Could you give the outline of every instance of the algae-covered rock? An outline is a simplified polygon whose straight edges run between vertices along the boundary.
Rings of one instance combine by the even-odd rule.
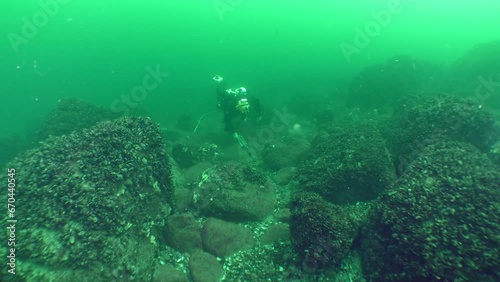
[[[253,235],[250,229],[238,224],[229,222],[214,218],[208,218],[204,224],[202,230],[202,237],[205,250],[214,255],[219,257],[223,257],[231,255],[239,251],[252,248],[253,244]]]
[[[74,273],[87,272],[90,278],[96,272],[100,273],[101,281],[126,280],[141,278],[146,280],[152,274],[155,261],[153,254],[158,247],[158,240],[162,235],[161,230],[173,207],[174,186],[171,180],[169,163],[159,126],[147,118],[138,117],[134,118],[121,118],[112,122],[102,122],[91,128],[58,137],[50,137],[36,148],[25,152],[8,165],[16,170],[16,216],[18,220],[16,238],[18,242],[16,254],[23,267],[18,268],[18,275],[32,281],[44,281],[55,280],[54,275],[61,270]],[[6,195],[2,193],[1,200],[7,202]],[[6,184],[5,174],[0,179]],[[2,255],[8,250],[1,247]]]
[[[191,276],[194,282],[218,282],[222,278],[223,272],[222,267],[217,258],[210,254],[202,251],[198,251],[191,256],[189,260],[189,267]]]
[[[297,168],[296,178],[299,183],[299,189],[319,194],[332,203],[341,204],[353,204],[359,201],[366,201],[374,199],[385,189],[390,186],[395,177],[395,171],[383,138],[373,122],[346,121],[336,123],[318,134],[312,144],[312,148],[305,159]]]
[[[169,244],[173,247],[182,252],[194,253],[195,251],[203,249],[201,235],[201,229],[198,225],[198,223],[192,215],[187,213],[185,214],[178,214],[170,216],[167,220],[165,234],[166,239]]]
[[[119,117],[119,114],[103,107],[97,106],[80,100],[76,98],[64,98],[59,100],[54,109],[50,112],[42,123],[41,128],[38,133],[39,140],[43,140],[50,136],[59,136],[94,126],[98,122],[109,120],[113,120]]]
[[[332,204],[325,201],[319,194],[306,192],[295,195],[291,203],[291,215],[290,226],[291,240],[294,247],[302,259],[302,268],[307,272],[315,272],[320,269],[331,267],[340,262],[348,253],[357,235],[360,228],[366,221],[369,209],[369,205],[365,204],[357,206],[341,206]]]
[[[195,188],[195,201],[197,206],[204,215],[217,217],[222,219],[234,221],[257,220],[261,220],[267,216],[273,211],[276,201],[275,189],[273,184],[264,173],[247,165],[232,162],[213,166],[202,173],[201,180],[197,188]]]
[[[500,189],[500,173],[487,157],[470,144],[455,142],[446,142],[426,147],[408,168],[395,186],[383,194],[375,208],[370,223],[365,229],[362,247],[364,271],[369,281],[500,281]]]
[[[400,174],[422,150],[426,145],[447,141],[457,141],[469,143],[475,146],[483,152],[488,152],[493,144],[500,139],[500,131],[492,114],[475,101],[446,95],[429,98],[418,96],[411,96],[401,100],[392,117],[388,122],[386,133],[392,156]]]

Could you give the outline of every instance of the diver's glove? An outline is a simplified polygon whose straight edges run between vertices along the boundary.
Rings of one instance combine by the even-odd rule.
[[[233,135],[233,136],[239,143],[242,148],[248,148],[248,145],[246,141],[241,135],[236,132]]]

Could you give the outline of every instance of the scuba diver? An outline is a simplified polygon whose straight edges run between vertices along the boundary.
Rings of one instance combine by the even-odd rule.
[[[216,90],[217,96],[217,107],[222,110],[224,115],[224,119],[225,131],[231,134],[239,143],[241,147],[248,149],[248,145],[244,138],[236,131],[253,116],[257,121],[261,121],[261,112],[259,99],[248,95],[246,88],[242,87],[231,89],[227,89],[225,80],[220,76],[216,75],[213,79],[217,84]]]

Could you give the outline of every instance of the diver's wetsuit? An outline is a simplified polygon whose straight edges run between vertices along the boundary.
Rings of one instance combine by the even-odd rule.
[[[260,100],[247,94],[243,96],[241,95],[236,96],[226,92],[227,88],[227,85],[225,81],[221,81],[223,82],[217,83],[216,93],[217,91],[217,100],[218,106],[224,113],[224,120],[225,130],[233,135],[236,131],[233,124],[233,120],[238,117],[242,120],[247,119],[250,115],[261,116]],[[237,110],[237,105],[239,100],[244,97],[247,98],[248,102],[250,106],[250,112],[245,114]]]

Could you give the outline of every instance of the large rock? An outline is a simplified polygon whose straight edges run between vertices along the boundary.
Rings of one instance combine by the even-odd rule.
[[[422,91],[438,90],[444,78],[442,69],[428,62],[412,58],[408,56],[394,56],[383,63],[367,67],[354,77],[349,88],[349,95],[347,101],[348,106],[357,107],[366,110],[391,106],[402,96],[412,93],[418,93]]]
[[[294,175],[296,171],[296,168],[294,167],[285,167],[276,172],[276,174],[274,177],[275,182],[279,185],[283,185],[282,186],[286,185],[292,180]]]
[[[319,194],[329,201],[336,204],[353,204],[359,201],[366,201],[374,199],[385,189],[389,186],[395,178],[395,171],[383,138],[373,122],[339,121],[319,133],[312,143],[312,148],[305,159],[297,168],[296,178],[299,183],[301,189]]]
[[[43,140],[50,136],[59,136],[94,126],[96,123],[107,120],[112,120],[118,118],[119,114],[105,108],[87,103],[76,98],[64,98],[59,100],[56,106],[48,115],[43,122],[38,135],[40,140]]]
[[[260,242],[264,245],[282,241],[289,241],[290,239],[290,229],[288,224],[280,223],[272,225],[269,228],[264,231],[264,233],[260,239]]]
[[[202,251],[198,251],[192,255],[189,259],[189,267],[192,278],[194,282],[219,282],[222,277],[223,272],[222,267],[217,258],[210,254]]]
[[[241,250],[251,249],[253,242],[253,235],[250,229],[234,223],[224,221],[214,218],[208,218],[205,223],[202,229],[202,237],[205,250],[218,257],[223,257],[231,255]]]
[[[270,170],[274,171],[278,171],[283,168],[297,165],[299,160],[300,156],[308,150],[310,146],[309,142],[301,135],[289,135],[278,139],[278,141],[268,145],[263,149],[262,154],[262,158],[264,163]]]
[[[500,189],[500,173],[488,158],[471,145],[457,142],[448,142],[427,146],[408,168],[395,187],[383,194],[366,229],[362,247],[364,271],[369,281],[500,281]]]
[[[366,222],[369,207],[367,204],[356,206],[340,206],[331,204],[327,202],[320,196],[314,193],[301,193],[294,196],[291,205],[292,212],[290,226],[291,240],[294,247],[301,257],[304,271],[309,272],[316,272],[318,269],[331,267],[341,261],[349,251],[361,225]]]
[[[170,216],[167,220],[165,236],[168,243],[173,247],[182,252],[192,253],[203,248],[202,244],[201,233],[201,229],[198,225],[198,223],[195,219],[191,214],[178,214]]]
[[[38,148],[25,152],[8,165],[16,169],[16,206],[16,218],[21,219],[16,230],[16,238],[20,244],[16,252],[17,259],[22,260],[24,267],[18,269],[19,275],[23,275],[33,281],[44,281],[61,268],[69,268],[76,272],[86,271],[88,276],[98,275],[105,281],[139,279],[148,280],[153,272],[155,261],[152,255],[158,247],[156,242],[162,235],[161,230],[172,209],[174,187],[170,177],[170,166],[159,126],[147,118],[121,118],[113,122],[103,122],[89,129],[58,137],[51,137],[40,144]],[[5,245],[0,248],[2,256],[6,255]],[[2,201],[8,202],[5,193],[0,196]],[[8,183],[3,173],[0,177],[2,182]],[[1,225],[5,230],[5,221]]]
[[[473,99],[479,104],[483,104],[491,107],[500,108],[500,99],[498,99],[500,92],[499,81],[500,83],[500,40],[479,44],[469,50],[451,66],[449,78],[449,91],[454,94],[463,97],[468,97]]]
[[[163,265],[159,264],[156,268],[154,273],[152,282],[189,282],[189,280],[186,275],[180,270],[176,269],[173,265],[169,264],[165,264]]]
[[[386,133],[392,155],[397,167],[398,172],[402,173],[406,167],[422,150],[427,145],[445,141],[457,141],[470,143],[478,148],[483,152],[488,152],[493,144],[499,140],[500,132],[491,113],[472,100],[443,95],[438,97],[428,98],[417,96],[411,96],[402,100],[388,123]]]
[[[217,217],[222,219],[235,221],[256,220],[261,220],[270,214],[274,209],[276,198],[274,186],[264,173],[249,166],[240,164],[233,162],[215,165],[202,173],[201,181],[195,191],[195,201],[200,210],[204,215]]]

